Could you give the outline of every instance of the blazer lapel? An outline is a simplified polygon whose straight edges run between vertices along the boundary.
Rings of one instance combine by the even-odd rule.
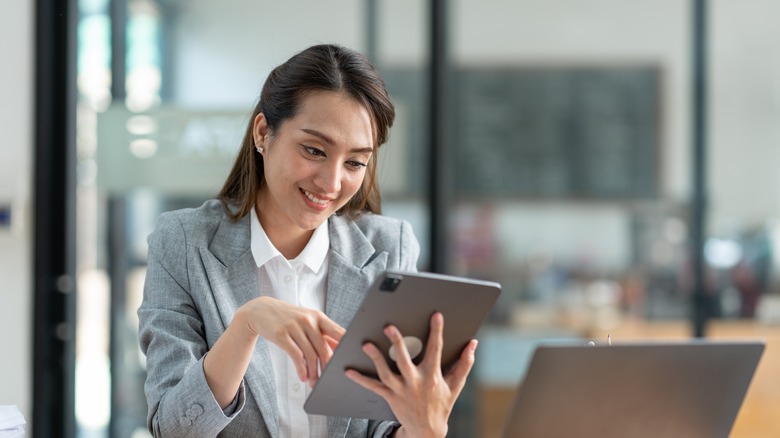
[[[384,252],[378,253],[371,243],[353,221],[339,216],[332,216],[329,220],[329,232],[331,249],[330,253],[325,312],[331,319],[343,327],[347,327],[359,308],[362,300],[375,278],[386,269],[388,253]],[[350,423],[350,418],[334,417],[328,417],[329,436],[345,436]]]
[[[247,302],[259,296],[256,272],[257,268],[250,249],[250,222],[248,215],[236,224],[224,218],[208,249],[204,248],[200,249],[205,271],[223,324],[223,330],[231,323],[238,308]],[[276,390],[273,375],[267,371],[273,368],[265,339],[259,339],[256,346],[245,377],[246,385],[261,411],[266,426],[272,437],[278,437],[278,406],[276,398]]]
[[[348,325],[357,311],[365,294],[376,277],[386,269],[388,253],[384,252],[377,253],[372,244],[359,229],[355,223],[340,216],[335,216],[330,219],[330,240],[331,250],[330,254],[325,313],[336,322],[344,327]]]

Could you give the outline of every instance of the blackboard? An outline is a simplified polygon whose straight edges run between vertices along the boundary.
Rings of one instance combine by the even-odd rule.
[[[539,68],[467,69],[455,72],[456,119],[453,139],[455,170],[453,182],[457,194],[463,196],[510,196],[552,198],[650,198],[658,194],[659,155],[658,151],[659,71],[655,67],[616,68]]]
[[[453,69],[448,96],[445,157],[434,157],[448,167],[449,190],[453,198],[508,198],[620,200],[656,198],[659,193],[660,155],[659,151],[660,69],[653,65],[628,66],[482,67]],[[409,121],[406,132],[393,131],[391,136],[404,136],[403,144],[408,147],[406,168],[389,171],[404,172],[407,195],[424,195],[427,189],[428,131],[431,127],[427,117],[428,75],[421,69],[387,68],[381,70],[393,100],[402,103]]]

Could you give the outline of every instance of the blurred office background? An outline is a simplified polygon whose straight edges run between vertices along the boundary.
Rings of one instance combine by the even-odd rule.
[[[311,43],[334,42],[365,52],[384,76],[399,113],[389,141],[379,154],[384,213],[411,221],[423,248],[419,269],[500,281],[504,293],[481,332],[477,365],[452,418],[451,437],[495,436],[533,347],[540,342],[648,339],[763,337],[769,344],[731,436],[763,436],[779,428],[780,383],[770,372],[780,364],[780,292],[777,251],[780,247],[780,43],[780,2],[770,1],[591,0],[340,0],[336,1],[194,0],[73,0],[62,3],[67,19],[57,22],[56,7],[45,1],[11,0],[0,20],[3,65],[0,167],[0,329],[3,353],[0,363],[0,404],[19,404],[35,436],[145,437],[144,358],[138,347],[136,310],[141,300],[147,237],[161,211],[197,205],[217,193],[231,164],[253,104],[269,70]],[[46,183],[70,193],[56,208],[41,201]],[[52,98],[66,109],[60,120],[39,114]],[[54,234],[41,232],[55,218],[63,223]],[[44,80],[48,66],[67,77]],[[63,39],[68,50],[40,50]],[[48,82],[71,88],[46,88]]]

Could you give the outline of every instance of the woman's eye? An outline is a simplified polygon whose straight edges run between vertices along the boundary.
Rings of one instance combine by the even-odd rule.
[[[352,160],[354,161],[348,161],[347,164],[352,168],[356,170],[362,169],[363,168],[367,166],[367,165],[368,164],[357,161]]]
[[[313,147],[307,146],[303,146],[304,150],[310,155],[319,157],[323,157],[325,156],[325,152],[320,149]]]

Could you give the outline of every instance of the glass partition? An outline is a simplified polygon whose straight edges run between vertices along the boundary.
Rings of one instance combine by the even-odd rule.
[[[430,267],[428,168],[432,159],[449,175],[446,242],[446,273],[500,281],[504,292],[480,334],[477,364],[453,416],[450,436],[498,436],[508,406],[537,343],[691,337],[691,149],[691,7],[676,0],[556,0],[458,0],[447,3],[449,78],[445,136],[448,140],[443,156],[430,157],[429,89],[430,3],[410,0],[267,1],[79,0],[78,259],[77,417],[80,437],[145,437],[144,358],[138,346],[136,310],[140,302],[146,262],[146,239],[161,211],[198,205],[217,194],[230,167],[255,100],[268,71],[305,46],[331,41],[365,52],[385,77],[398,114],[387,145],[381,149],[379,175],[385,214],[410,220],[421,245],[420,270]],[[780,37],[772,19],[780,13],[774,2],[762,1],[748,7],[738,2],[712,1],[708,16],[710,61],[708,119],[706,285],[716,304],[713,336],[757,335],[780,342],[774,329],[780,319],[777,266],[779,186],[774,170],[780,163],[778,116],[780,109]],[[762,367],[744,405],[752,421],[737,419],[734,436],[756,436],[773,417],[769,410],[780,394]]]
[[[692,2],[599,0],[586,5],[576,1],[459,1],[453,3],[451,35],[455,103],[451,116],[456,156],[451,165],[453,196],[449,234],[451,272],[501,281],[505,290],[488,326],[483,329],[476,370],[480,436],[496,436],[535,345],[541,342],[595,342],[691,337],[692,288],[691,245],[692,213]],[[730,1],[707,2],[708,89],[707,121],[705,287],[714,304],[706,335],[721,338],[760,336],[777,341],[777,265],[775,255],[778,205],[776,168],[778,164],[777,31],[772,22],[778,7],[766,1],[748,8]],[[778,425],[763,406],[780,396],[762,363],[734,430],[736,435],[750,436]]]

